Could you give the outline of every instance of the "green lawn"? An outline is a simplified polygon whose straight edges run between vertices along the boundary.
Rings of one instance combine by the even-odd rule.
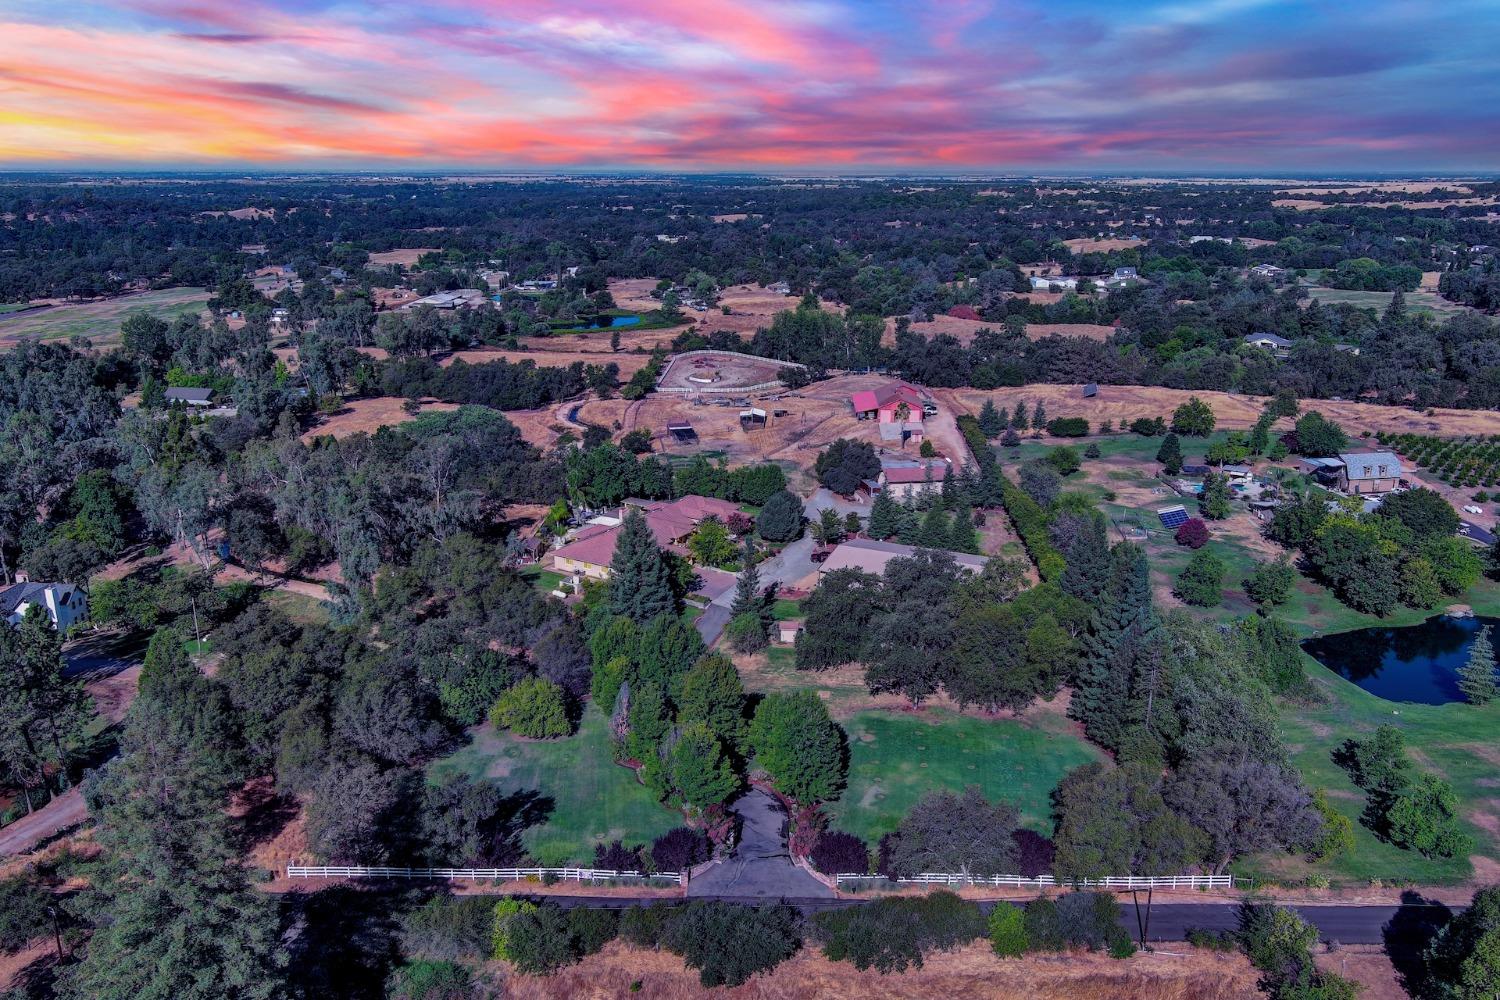
[[[330,619],[327,609],[315,598],[293,591],[267,589],[261,592],[261,600],[271,605],[295,622],[302,624],[327,624]]]
[[[545,595],[559,588],[565,578],[564,575],[555,571],[546,569],[539,565],[533,565],[521,569],[519,575],[530,580],[537,591]]]
[[[1283,740],[1309,788],[1325,788],[1333,805],[1355,823],[1356,847],[1349,855],[1317,865],[1289,856],[1248,859],[1241,866],[1244,873],[1294,882],[1313,872],[1328,876],[1337,884],[1365,883],[1372,879],[1394,882],[1437,883],[1462,881],[1474,873],[1468,858],[1432,859],[1383,843],[1357,821],[1365,798],[1329,756],[1344,739],[1369,732],[1382,723],[1398,726],[1404,731],[1410,753],[1418,767],[1435,772],[1454,784],[1468,830],[1476,838],[1476,854],[1500,860],[1500,743],[1495,738],[1500,729],[1500,702],[1480,708],[1457,702],[1439,706],[1389,702],[1369,694],[1306,657],[1306,670],[1324,699],[1318,706],[1284,706],[1279,727]]]
[[[14,312],[21,311],[29,308],[29,302],[17,302],[13,303],[0,303],[0,314],[4,314]]]
[[[1315,287],[1308,287],[1307,291],[1312,299],[1324,305],[1339,304],[1349,304],[1383,313],[1393,297],[1392,292],[1349,290]],[[1409,312],[1433,314],[1439,321],[1464,312],[1473,311],[1470,307],[1444,299],[1437,293],[1419,290],[1405,293],[1405,298]]]
[[[772,612],[775,619],[781,621],[794,619],[802,617],[802,601],[783,598],[777,598],[772,607]]]
[[[96,302],[68,304],[23,315],[7,321],[0,331],[6,337],[37,337],[41,339],[63,339],[76,335],[85,336],[104,343],[118,339],[122,319],[134,312],[146,312],[169,322],[182,314],[197,315],[206,308],[208,295],[204,289],[183,287],[158,290]]]
[[[872,843],[891,830],[923,793],[934,790],[957,790],[976,783],[991,800],[1007,799],[1018,807],[1025,827],[1051,834],[1049,794],[1066,771],[1099,757],[1098,751],[1067,730],[1063,720],[1042,715],[1043,723],[980,719],[938,712],[932,721],[883,711],[862,712],[845,723],[851,755],[848,785],[839,801],[827,808],[831,826],[860,836]]]
[[[527,851],[544,866],[591,862],[595,843],[620,839],[631,845],[646,843],[682,822],[681,815],[659,804],[629,769],[613,763],[606,718],[591,708],[586,709],[579,731],[571,737],[550,741],[526,741],[484,725],[472,731],[470,744],[431,765],[427,774],[431,781],[455,774],[493,781],[505,794],[533,791],[552,801],[549,819],[525,831],[522,838]]]

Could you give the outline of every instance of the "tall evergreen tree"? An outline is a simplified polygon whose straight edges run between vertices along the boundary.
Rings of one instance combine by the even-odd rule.
[[[886,492],[882,491],[876,494],[872,503],[868,527],[869,537],[879,540],[886,539],[896,534],[900,528],[901,512],[898,504]]]
[[[1470,703],[1478,705],[1486,704],[1497,696],[1496,665],[1493,645],[1490,637],[1491,627],[1485,624],[1476,636],[1465,665],[1458,669],[1459,679],[1458,686]]]
[[[662,614],[676,614],[680,612],[677,596],[673,588],[671,570],[644,517],[639,510],[633,510],[625,519],[612,557],[609,600],[611,611],[643,624]]]
[[[974,526],[972,513],[968,507],[959,507],[953,518],[949,541],[946,547],[955,552],[978,554],[980,550],[979,536]]]
[[[1094,512],[1083,529],[1077,532],[1064,552],[1066,567],[1059,583],[1064,592],[1093,605],[1109,582],[1110,568],[1110,552],[1104,519],[1098,512]]]
[[[1006,425],[993,401],[987,399],[983,405],[978,416],[978,424],[987,439],[994,439],[1003,433]]]
[[[948,517],[940,506],[934,504],[922,519],[917,534],[917,545],[925,548],[942,549],[946,548],[951,537],[951,530]]]
[[[1393,296],[1385,311],[1383,319],[1388,323],[1404,319],[1406,315],[1406,304],[1404,291],[1399,287],[1394,290]]]
[[[234,847],[226,809],[229,776],[217,756],[206,751],[215,737],[215,709],[206,702],[213,682],[198,675],[204,684],[146,683],[130,711],[120,755],[89,790],[90,806],[98,819],[103,858],[83,901],[85,913],[97,927],[82,961],[66,973],[64,995],[93,1000],[138,1000],[142,998],[266,1000],[286,995],[275,901],[254,889]]]
[[[1038,401],[1035,407],[1031,420],[1032,425],[1038,436],[1044,430],[1047,419],[1045,407],[1043,401]]]
[[[731,619],[746,613],[759,611],[763,604],[759,583],[760,578],[758,568],[753,559],[754,551],[753,546],[747,537],[744,547],[742,561],[743,567],[736,583],[735,596],[730,609]]]
[[[1182,470],[1183,458],[1180,441],[1176,434],[1170,432],[1164,437],[1155,459],[1163,465],[1165,471],[1170,475],[1175,475]]]
[[[92,704],[80,680],[64,678],[61,635],[55,630],[45,609],[33,604],[16,627],[0,624],[0,763],[23,792],[29,808],[32,790],[44,786],[48,769],[55,771],[58,786],[66,789],[72,753],[79,743],[92,716]]]
[[[1027,409],[1025,400],[1017,401],[1017,403],[1011,416],[1010,424],[1010,428],[1019,431],[1023,431],[1028,429],[1029,425]]]
[[[1084,642],[1070,713],[1084,724],[1091,739],[1110,749],[1118,747],[1131,718],[1130,698],[1137,673],[1151,668],[1157,651],[1153,648],[1160,626],[1152,606],[1148,564],[1143,549],[1131,543],[1123,543],[1111,549],[1109,582],[1100,596]]]

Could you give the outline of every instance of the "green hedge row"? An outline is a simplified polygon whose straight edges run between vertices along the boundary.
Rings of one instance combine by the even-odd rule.
[[[1003,473],[976,418],[971,415],[962,415],[956,422],[984,475],[994,477],[999,486],[1001,503],[1044,583],[1060,579],[1066,567],[1065,558],[1050,542],[1047,512]]]

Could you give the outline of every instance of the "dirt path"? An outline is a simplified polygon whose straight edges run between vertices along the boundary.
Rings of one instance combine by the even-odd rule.
[[[23,817],[0,829],[0,857],[10,857],[30,850],[43,841],[87,820],[88,812],[80,787],[74,787],[31,814]]]

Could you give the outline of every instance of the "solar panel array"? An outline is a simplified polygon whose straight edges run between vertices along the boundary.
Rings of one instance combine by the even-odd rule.
[[[1188,520],[1188,514],[1182,504],[1158,510],[1157,514],[1163,526],[1169,529],[1177,528]]]

